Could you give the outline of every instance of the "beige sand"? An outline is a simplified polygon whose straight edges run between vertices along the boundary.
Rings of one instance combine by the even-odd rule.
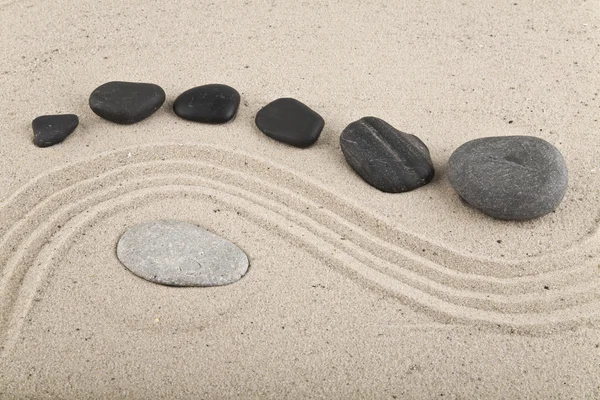
[[[0,398],[523,398],[600,398],[600,181],[599,98],[600,10],[596,1],[470,1],[466,2],[322,1],[58,1],[26,0],[0,2],[0,109],[2,113],[0,193]],[[538,220],[518,223],[496,221],[462,204],[447,182],[445,164],[452,151],[465,141],[485,135],[534,135],[550,141],[563,152],[570,170],[570,188],[558,211]],[[177,289],[151,284],[129,273],[115,257],[115,243],[129,225],[158,218],[171,218],[196,223],[235,242],[249,254],[252,269],[240,282],[226,287]],[[383,118],[399,129],[418,135],[430,148],[437,170],[433,183],[402,195],[383,194],[365,184],[347,165],[339,149],[338,136],[347,124],[368,114]],[[166,89],[168,101],[153,117],[132,126],[119,126],[100,119],[86,105],[92,89],[109,80],[154,82]],[[327,125],[315,147],[301,150],[272,141],[257,130],[252,119],[259,108],[276,97],[294,96],[323,115]],[[172,114],[170,105],[180,91],[205,83],[226,83],[241,91],[243,99],[237,119],[222,127],[185,122]],[[78,113],[81,125],[64,143],[44,150],[32,146],[30,121],[39,114]]]

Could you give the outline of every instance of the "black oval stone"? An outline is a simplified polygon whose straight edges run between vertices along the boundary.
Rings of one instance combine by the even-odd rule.
[[[528,136],[505,136],[503,137],[489,137],[472,140],[462,145],[454,151],[449,160],[448,177],[451,185],[459,195],[469,204],[490,216],[501,219],[514,220],[522,220],[540,217],[554,210],[561,202],[566,192],[568,184],[568,171],[564,158],[558,149],[548,142],[540,138]]]
[[[99,116],[112,122],[123,124],[132,124],[140,121],[148,117],[161,107],[165,100],[166,95],[163,89],[159,85],[148,83],[139,83],[114,81],[103,84],[94,90],[90,96],[89,101],[90,109]]]
[[[220,84],[209,84],[189,89],[178,96],[173,105],[173,109],[176,115],[184,119],[198,122],[218,124],[227,122],[233,119],[237,113],[240,102],[240,94],[233,88],[229,86]]]
[[[411,191],[430,182],[434,176],[434,169],[427,146],[416,136],[399,131],[385,121],[375,117],[365,117],[350,124],[345,128],[340,137],[340,143],[341,149],[348,163],[361,178],[374,187],[384,192],[395,193]]]
[[[319,137],[324,126],[324,120],[320,115],[298,100],[291,98],[280,98],[264,106],[257,114],[255,120],[256,126],[266,135],[274,139],[297,147],[304,148],[310,146],[316,142]]]
[[[34,135],[33,142],[37,147],[48,147],[62,142],[75,130],[79,123],[78,115],[70,114],[62,114],[58,115],[46,115],[35,118],[32,122],[32,127]]]

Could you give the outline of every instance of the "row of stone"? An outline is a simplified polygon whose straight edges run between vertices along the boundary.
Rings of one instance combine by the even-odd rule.
[[[163,105],[166,97],[164,90],[157,84],[125,82],[116,81],[103,84],[93,91],[89,99],[90,109],[99,116],[114,123],[125,124],[134,124],[150,116]],[[324,126],[324,121],[321,116],[299,101],[289,98],[280,98],[263,107],[256,115],[256,126],[269,137],[299,147],[308,147],[316,142]],[[211,84],[196,87],[181,93],[173,104],[174,113],[184,119],[201,123],[218,124],[229,122],[236,116],[240,102],[240,94],[232,87],[220,84]],[[48,147],[63,141],[75,130],[79,122],[78,116],[72,114],[47,115],[36,118],[33,122],[34,142],[38,147]]]
[[[507,136],[476,139],[461,146],[450,157],[448,175],[451,185],[465,201],[487,214],[496,218],[518,220],[540,217],[554,210],[563,199],[567,186],[567,167],[562,155],[553,145],[539,138],[527,136]],[[341,149],[349,165],[368,183],[381,191],[395,193],[410,191],[427,184],[433,179],[435,172],[428,148],[418,137],[400,131],[379,118],[366,117],[347,125],[340,137]],[[90,109],[103,118],[119,124],[133,124],[150,116],[164,104],[165,91],[158,85],[146,83],[108,82],[94,90],[89,98]],[[273,139],[301,148],[309,147],[317,141],[325,124],[322,117],[303,103],[291,98],[280,98],[263,107],[256,115],[255,122],[260,131]],[[240,102],[240,94],[228,85],[212,84],[192,88],[179,95],[173,105],[174,113],[187,120],[213,124],[225,123],[235,118]],[[33,121],[34,143],[42,148],[63,141],[79,125],[77,116],[70,114],[38,117]]]
[[[112,122],[122,124],[134,124],[150,116],[164,104],[166,97],[164,90],[156,84],[113,81],[103,84],[92,92],[89,99],[89,104],[92,111],[101,117]],[[179,95],[173,105],[174,112],[182,118],[193,121],[209,123],[224,123],[233,119],[237,112],[240,101],[240,94],[234,89],[225,85],[206,85],[190,89]],[[32,125],[34,133],[34,144],[40,147],[47,147],[60,143],[74,131],[80,122],[75,114],[63,114],[61,115],[47,115],[35,118]]]

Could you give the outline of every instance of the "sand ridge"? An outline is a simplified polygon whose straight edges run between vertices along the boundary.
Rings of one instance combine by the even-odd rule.
[[[26,277],[40,284],[49,262],[57,262],[76,234],[111,211],[106,204],[122,208],[138,203],[138,196],[149,197],[182,192],[209,185],[230,195],[239,197],[263,209],[258,224],[277,227],[287,225],[281,217],[299,224],[293,229],[283,230],[293,243],[301,243],[323,257],[331,257],[331,249],[338,253],[332,258],[353,274],[417,306],[454,321],[483,322],[489,326],[532,329],[538,327],[547,330],[571,326],[585,320],[597,319],[597,292],[599,284],[594,268],[594,259],[572,267],[506,278],[488,274],[465,272],[451,268],[455,264],[463,266],[476,262],[480,271],[482,262],[488,261],[490,270],[506,268],[506,264],[493,260],[476,260],[424,241],[371,216],[369,212],[348,204],[327,189],[291,171],[249,155],[213,146],[191,145],[150,145],[140,148],[130,148],[98,156],[89,161],[66,167],[35,179],[28,188],[23,188],[3,204],[3,220],[10,222],[10,211],[24,213],[3,236],[3,247],[17,250],[1,252],[6,256],[3,283],[5,315],[14,312],[9,305],[15,297],[23,302],[21,314],[14,322],[5,316],[5,326],[19,326],[33,299],[22,299],[13,292],[20,293],[19,283],[34,295],[37,285],[27,288]],[[567,252],[521,261],[533,271],[549,263],[560,266],[599,240],[597,231],[579,245]],[[72,225],[67,235],[57,235],[70,220],[80,218],[77,230]],[[40,271],[34,274],[26,267],[33,264]],[[36,262],[32,260],[45,257],[51,257],[50,261]],[[431,258],[421,252],[422,247],[430,250]],[[547,293],[542,286],[553,287],[552,293]],[[394,243],[383,238],[394,237]],[[59,243],[48,248],[48,242]],[[519,262],[513,262],[514,268],[519,268]]]

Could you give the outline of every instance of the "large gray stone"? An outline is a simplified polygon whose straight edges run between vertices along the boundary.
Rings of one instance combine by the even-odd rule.
[[[565,161],[558,149],[543,139],[527,136],[507,136],[505,137],[489,137],[472,140],[464,144],[454,151],[449,160],[448,177],[453,188],[470,205],[495,218],[511,220],[524,220],[544,216],[557,208],[566,193],[568,182],[568,173]]]
[[[121,236],[117,246],[117,258],[133,273],[149,281],[170,286],[217,286],[229,284],[238,281],[247,271],[249,264],[247,256],[239,247],[227,240],[194,225],[179,221],[160,220],[141,224],[130,228]]]

